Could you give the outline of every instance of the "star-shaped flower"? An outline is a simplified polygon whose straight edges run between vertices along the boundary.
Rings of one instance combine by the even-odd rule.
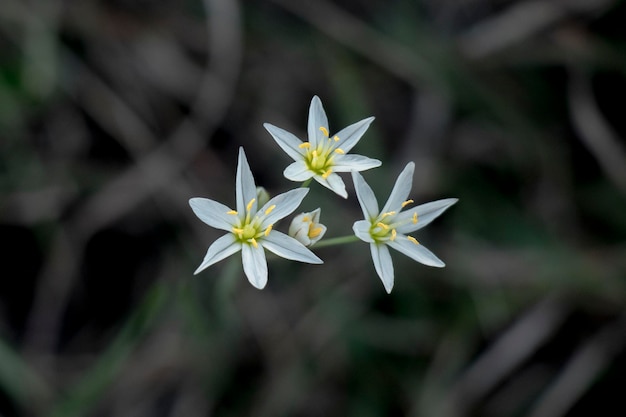
[[[355,123],[345,128],[334,135],[329,134],[328,121],[320,99],[315,95],[310,104],[308,120],[308,142],[303,142],[294,135],[276,126],[267,123],[263,125],[281,148],[295,161],[284,170],[284,176],[289,180],[301,182],[314,178],[317,182],[333,191],[342,197],[347,198],[345,184],[337,172],[349,172],[362,171],[381,166],[381,161],[363,156],[348,153],[358,142],[375,117],[370,117]]]
[[[273,225],[279,220],[291,214],[299,205],[308,192],[305,188],[291,190],[276,196],[259,208],[257,198],[257,189],[243,149],[239,148],[239,153],[236,180],[236,211],[218,202],[204,198],[192,198],[189,202],[192,209],[198,218],[210,226],[227,231],[227,234],[217,239],[209,248],[203,261],[194,274],[241,250],[244,271],[252,286],[262,290],[267,283],[268,269],[264,248],[281,257],[292,260],[316,264],[323,263],[316,255],[295,239],[273,229]]]
[[[413,237],[407,234],[418,230],[427,225],[459,199],[453,198],[440,200],[424,204],[402,211],[407,206],[414,202],[407,199],[412,187],[412,180],[415,164],[411,161],[399,175],[392,191],[383,209],[379,211],[377,200],[372,190],[359,173],[352,173],[357,196],[365,218],[354,223],[353,228],[355,235],[360,239],[370,244],[371,254],[375,268],[387,292],[391,292],[394,282],[394,269],[388,246],[423,264],[436,267],[446,266],[439,258],[421,244]]]

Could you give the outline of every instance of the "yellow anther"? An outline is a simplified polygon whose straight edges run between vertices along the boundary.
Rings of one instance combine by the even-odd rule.
[[[265,210],[265,215],[267,215],[271,213],[274,209],[276,206],[274,205],[272,205]]]
[[[381,215],[381,219],[384,219],[385,217],[394,215],[397,213],[394,211],[389,211],[391,212],[386,212]]]
[[[234,210],[231,210],[229,211],[225,214],[233,215],[237,215],[238,213],[238,212]]]
[[[346,153],[342,150],[343,149],[337,148],[334,151],[335,153],[343,155],[344,154]]]
[[[233,227],[232,229],[233,233],[237,234],[240,237],[238,238],[242,238],[242,237],[244,230],[240,228]]]
[[[325,171],[322,175],[322,176],[325,180],[332,172],[332,169],[329,168],[329,169]]]
[[[413,225],[414,223],[415,225],[418,221],[418,216],[417,212],[415,212],[412,218]]]
[[[310,143],[308,142],[304,142],[297,146],[300,148],[308,148],[306,149],[310,148]]]
[[[407,236],[407,239],[413,243],[417,245],[419,245],[419,243],[416,239],[411,236]]]
[[[328,128],[326,128],[322,126],[318,129],[327,137],[329,137],[329,133],[327,129]]]
[[[255,238],[250,238],[249,240],[251,244],[252,244],[254,248],[258,248],[258,244]]]
[[[323,228],[322,227],[319,227],[310,229],[308,234],[309,238],[314,238],[320,235],[320,234],[323,230]]]
[[[396,229],[392,229],[390,240],[393,241],[396,239],[397,234]]]
[[[273,227],[274,226],[270,224],[266,229],[264,233],[265,236],[268,236],[270,233]]]
[[[377,226],[385,230],[388,230],[389,228],[390,227],[386,224],[381,222],[379,222],[378,221]]]
[[[309,222],[310,220],[311,219],[307,216],[304,216],[302,219],[303,222]]]
[[[340,139],[336,134],[333,139],[334,139],[335,142],[339,141]]]
[[[250,211],[251,210],[253,205],[256,200],[256,198],[252,198],[249,203],[248,203],[246,207],[247,211]]]
[[[407,205],[414,203],[414,200],[410,199],[403,202],[401,206],[404,208]]]

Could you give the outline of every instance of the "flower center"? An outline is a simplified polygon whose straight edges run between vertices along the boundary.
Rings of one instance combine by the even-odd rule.
[[[266,209],[264,213],[258,214],[260,213],[252,213],[252,208],[255,201],[254,198],[246,205],[246,210],[245,217],[240,217],[231,230],[238,240],[242,243],[252,244],[255,248],[258,247],[257,239],[268,235],[272,229],[273,225],[271,224],[265,228],[261,228],[264,218],[276,207],[273,205]],[[236,211],[233,210],[226,213],[233,215],[239,215]]]
[[[328,130],[323,126],[319,128],[327,139],[321,140],[315,149],[311,149],[310,142],[305,142],[300,145],[301,148],[306,148],[307,150],[304,156],[304,159],[308,169],[316,174],[326,178],[332,173],[333,161],[335,154],[344,154],[345,152],[341,149],[337,147],[337,142],[339,141],[339,137],[335,136],[331,139],[329,136]]]

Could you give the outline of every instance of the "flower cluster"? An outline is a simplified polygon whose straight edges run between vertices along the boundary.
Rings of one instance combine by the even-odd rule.
[[[323,261],[308,248],[318,244],[331,243],[332,239],[320,241],[328,229],[320,222],[321,209],[297,215],[292,221],[287,235],[274,228],[275,224],[295,211],[308,193],[308,184],[312,179],[344,198],[348,196],[344,181],[337,173],[350,172],[364,217],[353,224],[354,237],[368,243],[375,268],[387,292],[391,292],[394,282],[394,269],[388,246],[423,264],[436,267],[446,266],[441,260],[409,234],[427,225],[458,200],[451,198],[413,206],[414,200],[408,199],[412,186],[414,163],[410,161],[398,177],[387,201],[381,211],[373,191],[359,172],[380,166],[381,161],[348,152],[357,144],[374,119],[370,117],[353,124],[331,136],[326,115],[319,97],[315,96],[311,101],[308,120],[308,141],[303,141],[285,130],[268,123],[263,125],[278,145],[295,161],[284,169],[284,176],[291,181],[303,182],[302,186],[271,198],[261,186],[257,188],[243,148],[239,149],[238,164],[236,176],[236,208],[232,209],[218,202],[204,198],[193,198],[188,202],[197,217],[210,226],[227,232],[210,246],[195,274],[241,250],[244,273],[254,287],[261,289],[267,284],[268,272],[265,249],[285,259],[320,265]]]

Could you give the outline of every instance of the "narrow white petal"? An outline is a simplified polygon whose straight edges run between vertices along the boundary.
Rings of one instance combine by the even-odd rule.
[[[256,248],[248,244],[242,244],[242,260],[244,272],[251,284],[258,289],[262,289],[266,286],[268,278],[268,270],[267,263],[264,251],[260,244]]]
[[[321,140],[327,138],[319,128],[322,127],[328,130],[328,120],[320,99],[316,96],[314,96],[309,107],[308,124],[308,131],[309,141],[314,149]]]
[[[395,182],[394,187],[385,205],[382,210],[383,213],[391,211],[398,211],[402,204],[407,199],[412,187],[413,176],[415,164],[413,162],[409,162],[400,174]]]
[[[267,202],[259,211],[259,216],[263,216],[266,210],[273,206],[275,207],[270,212],[263,220],[261,227],[264,228],[291,214],[300,204],[309,191],[309,188],[300,188],[296,189],[293,189],[276,196]]]
[[[191,198],[189,203],[193,211],[200,220],[212,227],[230,232],[234,224],[238,219],[237,215],[227,214],[232,209],[216,201],[204,198]]]
[[[370,220],[375,219],[379,214],[378,204],[375,196],[369,185],[367,184],[362,175],[357,172],[353,172],[352,176],[358,200],[364,215],[365,219]]]
[[[368,128],[371,123],[374,119],[374,117],[370,117],[355,123],[341,130],[340,132],[336,133],[336,136],[339,137],[338,147],[339,147],[346,152],[348,152],[358,143],[362,136]]]
[[[261,245],[270,251],[279,256],[286,259],[303,262],[314,264],[321,264],[323,261],[303,245],[295,239],[280,232],[273,230],[270,234],[261,241]]]
[[[208,267],[241,250],[241,243],[238,242],[232,234],[228,234],[219,238],[209,247],[204,259],[200,266],[196,270],[193,274],[197,274]]]
[[[381,166],[381,161],[363,156],[351,154],[345,155],[337,155],[334,160],[333,171],[338,172],[345,172],[362,171],[370,169]]]
[[[257,195],[255,182],[246,157],[243,147],[239,148],[238,164],[236,178],[236,200],[237,210],[239,214],[245,213],[246,205],[253,199],[255,199],[252,208],[252,213],[256,213],[256,200]]]
[[[358,220],[353,225],[353,230],[356,236],[360,239],[368,243],[374,243],[374,239],[372,238],[370,233],[371,225],[370,221],[364,220]]]
[[[422,245],[409,241],[404,235],[398,234],[394,241],[388,241],[387,244],[396,250],[411,258],[412,259],[425,265],[436,267],[444,267],[445,263],[441,260],[429,250]]]
[[[263,125],[283,151],[296,161],[302,159],[304,151],[299,147],[303,142],[290,132],[265,122]]]
[[[327,178],[323,178],[320,174],[313,177],[317,182],[344,198],[347,198],[347,192],[345,188],[345,184],[339,175],[335,174],[336,173],[331,173]]]
[[[423,204],[401,213],[397,216],[397,221],[401,221],[413,218],[414,214],[417,213],[417,223],[410,222],[398,228],[398,233],[406,234],[420,229],[426,226],[443,213],[448,208],[459,200],[455,198],[449,198]]]
[[[301,182],[305,181],[309,179],[315,175],[312,171],[309,170],[304,160],[299,160],[292,163],[284,170],[283,175],[288,179],[292,181]]]
[[[383,244],[371,243],[370,248],[372,257],[375,268],[384,286],[387,293],[391,293],[394,283],[394,270],[391,256],[387,247]]]

